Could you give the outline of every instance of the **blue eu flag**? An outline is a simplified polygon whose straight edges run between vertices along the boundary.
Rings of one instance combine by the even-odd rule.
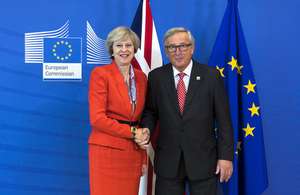
[[[81,38],[44,38],[44,63],[81,63]]]
[[[237,5],[239,0],[229,0],[228,4],[218,35],[209,61],[209,65],[217,68],[222,76],[225,84],[230,105],[234,129],[235,151],[235,159],[233,163],[234,172],[231,179],[226,183],[222,183],[222,187],[224,195],[256,195],[260,194],[266,189],[268,185],[266,164],[261,119],[261,110],[259,102],[257,88],[251,65],[241,24]]]

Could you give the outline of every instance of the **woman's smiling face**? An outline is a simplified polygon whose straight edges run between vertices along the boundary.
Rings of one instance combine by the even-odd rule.
[[[119,41],[114,42],[113,45],[113,55],[116,62],[119,66],[123,66],[130,65],[132,60],[134,56],[134,46],[132,40],[129,38],[127,38],[127,39]]]

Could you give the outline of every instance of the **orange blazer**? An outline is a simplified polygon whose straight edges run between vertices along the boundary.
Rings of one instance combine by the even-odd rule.
[[[130,126],[126,124],[121,124],[115,119],[126,121],[139,121],[144,107],[147,88],[147,76],[141,71],[134,68],[137,96],[136,108],[133,117],[132,116],[131,105],[126,83],[115,61],[113,61],[109,64],[104,66],[94,68],[91,74],[90,78],[88,98],[89,98],[89,102],[90,122],[93,127],[88,143],[125,150],[128,141],[132,142]],[[146,150],[144,150],[143,164],[147,164]],[[137,145],[135,149],[140,149]]]

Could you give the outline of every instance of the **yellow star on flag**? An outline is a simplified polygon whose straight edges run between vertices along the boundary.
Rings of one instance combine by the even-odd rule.
[[[252,108],[249,108],[247,109],[251,111],[251,116],[252,118],[255,113],[258,117],[259,116],[258,109],[261,107],[256,107],[254,103],[253,102]]]
[[[231,68],[233,72],[234,68],[238,67],[237,66],[237,61],[238,60],[234,59],[233,55],[232,58],[231,62],[226,63],[232,66],[232,68]]]
[[[235,153],[238,155],[239,150],[241,150],[241,142],[237,142],[237,149],[238,149]]]
[[[225,68],[220,69],[217,64],[216,69],[218,69],[222,77],[225,77],[223,73],[224,69]]]
[[[248,94],[252,91],[254,93],[255,93],[254,86],[255,88],[256,84],[252,84],[250,80],[249,79],[248,85],[243,85],[246,89],[247,87],[247,94]]]
[[[241,149],[241,142],[238,142],[237,145],[237,147],[240,151]]]
[[[253,130],[256,128],[254,127],[251,128],[249,124],[250,123],[247,123],[247,127],[246,128],[242,128],[244,129],[242,130],[246,132],[245,137],[249,136],[247,135],[252,135],[254,138]]]
[[[244,66],[238,66],[237,64],[237,73],[241,75],[242,75],[241,70],[243,67]]]

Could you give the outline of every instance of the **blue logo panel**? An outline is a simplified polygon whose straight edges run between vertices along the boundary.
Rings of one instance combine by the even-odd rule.
[[[81,38],[44,38],[44,63],[81,63]]]

